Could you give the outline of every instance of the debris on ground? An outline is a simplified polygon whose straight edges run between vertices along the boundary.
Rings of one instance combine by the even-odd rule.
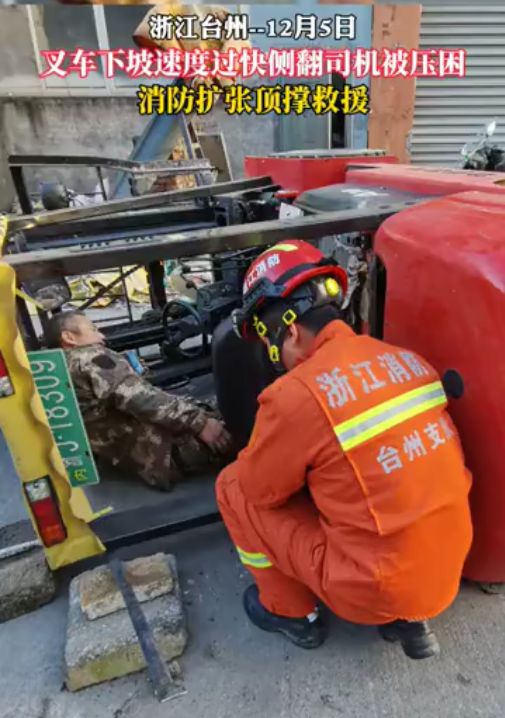
[[[26,553],[14,556],[0,561],[0,624],[34,611],[48,603],[55,597],[57,585],[53,574],[48,568],[43,549],[35,548]]]

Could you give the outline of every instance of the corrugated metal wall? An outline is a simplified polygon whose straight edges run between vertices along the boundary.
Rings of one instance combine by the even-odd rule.
[[[505,6],[476,5],[470,6],[422,6],[420,49],[445,48],[463,48],[467,50],[467,77],[440,79],[419,78],[417,82],[414,127],[412,135],[412,163],[436,166],[454,166],[460,158],[460,151],[465,142],[471,141],[484,125],[496,118],[498,123],[495,139],[500,145],[505,145]]]
[[[258,4],[240,5],[242,12],[248,12],[251,27],[265,27],[268,20],[274,19],[278,21],[287,18],[293,19],[296,14],[310,15],[315,13],[320,19],[332,18],[337,14],[345,15],[354,14],[356,18],[356,39],[345,45],[343,41],[329,38],[319,43],[302,38],[297,40],[282,37],[270,38],[263,34],[256,34],[252,36],[253,45],[266,53],[271,48],[283,49],[291,47],[304,48],[322,46],[340,48],[347,46],[353,49],[359,47],[370,47],[372,32],[372,8],[353,5],[321,5],[318,0],[297,0],[294,4]],[[330,115],[317,116],[311,110],[299,115],[292,114],[274,118],[277,126],[276,139],[276,151],[327,149],[330,145]],[[367,148],[368,120],[367,115],[356,115],[349,118],[348,145],[357,148]],[[310,84],[310,80],[304,79],[298,80],[288,79],[289,83]],[[367,79],[354,82],[349,80],[350,84],[368,84]],[[317,79],[318,83],[326,84],[330,78]],[[272,84],[283,84],[277,78]],[[258,123],[265,120],[258,116]],[[268,80],[261,83],[268,84]]]

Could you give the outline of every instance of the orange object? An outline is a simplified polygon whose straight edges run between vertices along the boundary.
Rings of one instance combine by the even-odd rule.
[[[358,336],[341,321],[329,324],[316,338],[308,359],[263,391],[252,440],[236,461],[221,473],[217,486],[218,505],[242,561],[256,578],[263,606],[277,614],[296,618],[310,613],[317,595],[340,617],[356,623],[377,625],[398,619],[423,620],[436,616],[452,603],[457,594],[463,565],[471,544],[472,530],[468,499],[471,482],[454,425],[446,411],[447,399],[435,370],[416,355],[366,336]]]

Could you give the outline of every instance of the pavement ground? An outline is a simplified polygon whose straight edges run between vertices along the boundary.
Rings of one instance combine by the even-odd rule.
[[[327,716],[413,718],[436,716],[447,718],[501,718],[505,713],[505,683],[503,679],[505,613],[503,596],[486,595],[473,587],[464,587],[456,604],[434,623],[444,651],[438,659],[416,662],[406,659],[399,647],[383,642],[373,628],[355,626],[333,618],[330,638],[323,647],[311,653],[296,648],[279,636],[262,633],[248,623],[241,606],[241,593],[249,583],[221,524],[126,551],[125,557],[163,550],[173,552],[178,558],[190,634],[189,646],[181,661],[188,694],[165,705],[156,703],[144,672],[71,695],[62,688],[67,599],[64,585],[56,601],[33,614],[0,625],[0,715],[4,718],[147,718],[208,716],[214,718],[323,718]]]
[[[448,612],[434,622],[443,650],[440,658],[417,662],[407,660],[399,647],[382,642],[374,628],[354,626],[331,616],[331,634],[327,643],[315,652],[306,652],[287,643],[281,636],[262,633],[247,622],[241,606],[242,592],[251,580],[239,562],[222,524],[122,550],[123,558],[150,555],[160,550],[174,553],[178,561],[190,635],[190,642],[181,662],[188,694],[162,706],[156,702],[144,672],[72,694],[63,689],[63,661],[70,571],[64,576],[57,600],[37,612],[0,625],[0,718],[158,718],[169,715],[173,718],[237,718],[323,718],[331,716],[387,718],[502,718],[505,714],[505,598],[501,595],[486,595],[474,586],[464,586],[458,599]],[[0,443],[0,523],[25,517],[16,476],[5,469],[8,464]],[[129,509],[135,496],[122,488],[121,495],[129,497]],[[149,492],[152,502],[159,495]]]

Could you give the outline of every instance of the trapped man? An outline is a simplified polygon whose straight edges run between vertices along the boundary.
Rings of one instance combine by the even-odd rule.
[[[114,465],[138,474],[145,483],[154,488],[168,490],[178,481],[213,465],[222,466],[230,451],[230,438],[223,424],[211,408],[163,391],[154,387],[136,373],[124,356],[107,348],[102,334],[82,312],[70,311],[54,315],[45,331],[48,347],[65,349],[67,361],[92,448],[96,455]]]

